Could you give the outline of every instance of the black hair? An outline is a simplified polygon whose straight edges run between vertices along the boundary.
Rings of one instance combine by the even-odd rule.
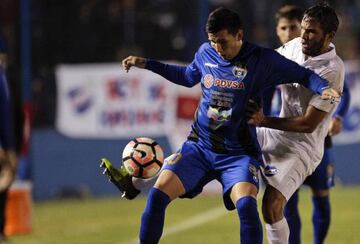
[[[238,32],[239,30],[243,28],[241,19],[237,13],[228,9],[221,7],[220,7],[211,12],[208,18],[206,25],[206,32],[209,33],[216,33],[222,30],[226,29],[229,33],[234,34]]]
[[[285,5],[282,7],[276,12],[275,17],[276,22],[278,23],[281,18],[284,18],[288,20],[295,20],[299,22],[301,22],[301,21],[303,17],[303,9],[295,5]]]
[[[331,33],[332,32],[335,34],[337,30],[339,25],[339,21],[336,13],[334,9],[327,4],[329,3],[324,2],[322,3],[311,7],[304,12],[304,15],[303,20],[314,20],[320,23],[321,27],[325,34]]]

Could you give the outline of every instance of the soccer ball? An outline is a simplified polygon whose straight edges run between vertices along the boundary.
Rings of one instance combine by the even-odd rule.
[[[125,168],[132,176],[145,179],[150,178],[159,172],[163,164],[164,157],[162,149],[158,143],[152,139],[144,137],[140,137],[132,140],[128,143],[124,149],[122,154],[122,158],[123,164]]]

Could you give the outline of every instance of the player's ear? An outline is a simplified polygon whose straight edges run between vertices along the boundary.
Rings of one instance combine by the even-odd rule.
[[[239,30],[236,35],[237,42],[238,41],[239,41],[243,39],[243,30]]]
[[[335,32],[333,31],[327,34],[329,40],[332,40],[334,38],[335,34]]]

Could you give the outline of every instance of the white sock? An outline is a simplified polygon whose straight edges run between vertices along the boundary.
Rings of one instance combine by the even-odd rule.
[[[271,224],[266,224],[265,226],[267,235],[268,243],[271,244],[288,244],[289,236],[290,232],[288,224],[285,218],[284,218],[279,221],[275,223]]]
[[[140,190],[145,190],[151,188],[155,183],[158,178],[159,174],[160,176],[160,170],[156,175],[148,179],[144,179],[133,177],[132,176],[132,181],[133,185],[136,189],[142,191]]]

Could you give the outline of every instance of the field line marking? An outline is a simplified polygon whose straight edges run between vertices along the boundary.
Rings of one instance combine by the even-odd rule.
[[[172,226],[168,228],[165,228],[161,238],[189,229],[202,224],[205,223],[209,222],[227,214],[231,212],[227,211],[226,211],[223,205],[220,206],[215,208],[210,209],[207,211],[194,216],[193,217]],[[134,239],[124,242],[118,243],[121,244],[138,244],[139,242],[138,238],[134,238]]]

